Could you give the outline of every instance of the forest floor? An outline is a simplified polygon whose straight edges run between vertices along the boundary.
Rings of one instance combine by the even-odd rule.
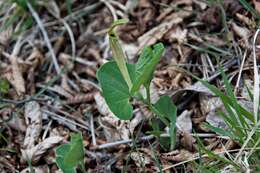
[[[259,78],[256,64],[260,56],[259,41],[256,34],[260,16],[260,2],[253,0],[248,2],[244,0],[109,0],[88,0],[36,1],[18,0],[8,1],[0,0],[0,172],[33,172],[38,173],[61,172],[55,162],[55,147],[69,142],[72,133],[82,132],[85,156],[84,162],[87,172],[240,172],[258,172],[258,156],[250,157],[259,150],[258,121],[245,126],[242,131],[244,135],[236,141],[236,133],[229,129],[237,129],[226,119],[220,117],[218,111],[228,115],[238,109],[238,117],[247,111],[254,116],[259,102]],[[117,28],[120,41],[130,63],[136,62],[143,47],[161,42],[165,45],[165,51],[161,60],[156,69],[151,88],[152,102],[154,102],[162,95],[169,95],[178,109],[176,123],[177,131],[175,148],[170,151],[168,130],[147,107],[134,101],[134,116],[129,120],[120,120],[110,112],[102,95],[96,74],[99,67],[110,60],[112,56],[107,31],[113,21],[121,18],[127,18],[130,22]],[[234,98],[230,103],[231,109],[226,110],[228,106],[223,101],[224,96],[220,97],[201,84],[189,74],[181,69],[188,71],[202,79],[209,82],[228,95],[229,89],[221,76],[220,69],[224,71],[233,89]],[[151,133],[154,122],[158,125],[161,135],[156,137]],[[239,103],[244,109],[238,108],[235,103]],[[214,133],[213,126],[218,128]]]

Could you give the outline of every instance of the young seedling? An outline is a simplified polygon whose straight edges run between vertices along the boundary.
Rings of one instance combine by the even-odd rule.
[[[118,38],[114,30],[116,26],[127,23],[128,20],[122,19],[114,22],[110,28],[108,32],[109,36],[110,44],[112,51],[114,60],[108,62],[101,66],[97,73],[97,78],[101,86],[102,91],[106,102],[111,111],[120,119],[125,120],[130,120],[133,114],[133,107],[129,100],[133,99],[137,99],[141,97],[141,101],[148,106],[148,108],[158,116],[166,126],[168,126],[170,130],[171,142],[171,149],[174,148],[176,128],[175,129],[176,117],[176,107],[168,96],[162,96],[155,104],[151,103],[150,94],[150,86],[156,66],[159,62],[161,58],[164,51],[164,47],[162,43],[155,44],[154,46],[146,46],[142,51],[138,60],[136,64],[130,64],[126,62],[126,57],[121,46]],[[141,86],[145,86],[146,94],[145,98],[139,91]]]
[[[84,164],[84,152],[83,141],[81,133],[77,133],[79,134],[72,134],[70,143],[61,145],[60,146],[56,148],[56,162],[59,168],[65,173],[76,173],[76,169],[79,165],[80,170],[84,173],[86,172]]]

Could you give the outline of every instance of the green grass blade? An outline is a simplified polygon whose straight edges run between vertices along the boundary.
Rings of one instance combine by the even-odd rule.
[[[239,0],[239,1],[243,7],[251,13],[256,19],[260,19],[260,15],[250,4],[250,3],[245,0]]]

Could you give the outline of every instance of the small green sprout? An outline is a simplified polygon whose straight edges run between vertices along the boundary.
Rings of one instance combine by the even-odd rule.
[[[146,46],[142,51],[138,60],[136,64],[130,64],[126,62],[126,57],[120,44],[117,36],[114,30],[115,27],[121,24],[125,24],[128,20],[122,19],[113,23],[108,32],[109,36],[110,44],[112,50],[114,61],[108,62],[101,66],[97,73],[97,78],[101,86],[104,98],[108,106],[115,116],[123,120],[128,120],[132,118],[133,112],[133,107],[129,100],[134,99],[138,99],[141,95],[141,101],[148,106],[148,108],[158,116],[166,126],[168,126],[170,130],[171,148],[172,150],[174,148],[175,140],[176,126],[175,128],[177,110],[176,106],[172,103],[171,98],[167,96],[162,96],[155,104],[151,103],[150,94],[150,86],[156,66],[159,62],[163,54],[164,50],[164,46],[161,42],[152,46]],[[139,91],[142,85],[145,87],[146,93],[145,100],[143,95]]]
[[[59,168],[65,173],[76,173],[76,168],[79,166],[82,172],[86,172],[84,165],[84,152],[83,139],[81,133],[77,133],[79,134],[72,134],[70,143],[61,145],[60,146],[56,148],[56,162]]]

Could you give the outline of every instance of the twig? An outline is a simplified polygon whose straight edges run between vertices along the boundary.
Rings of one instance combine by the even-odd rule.
[[[241,77],[244,65],[247,53],[247,50],[246,50],[243,57],[241,65],[239,72],[238,77],[236,84],[234,93],[236,93],[237,89],[238,89]]]
[[[253,98],[254,104],[254,109],[255,125],[258,121],[258,119],[259,97],[260,90],[259,89],[259,77],[257,65],[256,54],[256,40],[259,33],[260,29],[257,29],[257,30],[254,36],[253,43],[253,52],[254,68],[254,94],[253,92],[254,96]]]
[[[44,140],[45,139],[50,128],[53,121],[54,120],[50,120],[48,124],[47,123],[47,127],[46,127],[44,132],[42,136],[42,140]]]
[[[77,57],[77,56],[73,58],[73,57],[69,55],[64,53],[60,53],[60,57],[67,59],[70,59],[77,62],[82,64],[88,66],[96,67],[97,65],[97,63],[93,61],[89,61],[84,59],[80,57]]]
[[[90,121],[91,133],[93,146],[96,146],[97,145],[96,141],[95,132],[94,124],[93,115],[91,112],[90,117]]]
[[[134,142],[134,140],[133,139],[129,139],[127,140],[122,140],[109,143],[98,145],[97,146],[92,148],[93,149],[103,149],[110,148],[114,147],[118,145],[127,144]],[[229,137],[225,136],[219,136],[215,134],[196,134],[192,133],[191,136],[194,136],[203,138],[207,138],[214,137],[222,139],[230,139]],[[137,142],[146,141],[150,140],[156,137],[153,135],[147,135],[149,136],[144,136],[138,139],[137,138]],[[169,137],[169,134],[162,134],[159,136],[164,137]]]
[[[114,20],[117,20],[118,19],[116,13],[116,12],[113,6],[112,6],[110,1],[104,0],[99,0],[104,3],[110,11],[112,15]]]
[[[42,33],[47,46],[50,52],[54,66],[55,69],[58,74],[61,72],[59,71],[61,71],[57,61],[57,58],[55,54],[51,44],[47,33],[40,18],[39,17],[39,16],[35,10],[33,8],[29,2],[30,1],[26,1],[26,3],[31,13],[38,25]]]
[[[91,148],[94,149],[104,149],[114,147],[118,145],[131,143],[135,141],[132,139],[127,139],[129,140],[124,140],[113,142],[100,145],[96,145],[98,146]],[[138,139],[138,142],[142,141],[149,140],[153,139],[155,137],[152,135],[148,135],[150,136],[145,136]]]
[[[72,124],[80,127],[86,130],[89,130],[89,128],[85,126],[75,122],[71,120],[57,114],[49,111],[45,109],[44,109],[41,111],[47,114],[55,117],[64,121],[66,121]]]
[[[68,32],[71,42],[72,52],[72,59],[74,60],[76,56],[76,47],[75,38],[71,28],[70,27],[66,21],[67,20],[65,20],[61,18],[59,20],[63,23]]]
[[[80,15],[85,14],[83,15],[89,14],[94,11],[103,4],[101,2],[97,2],[97,3],[87,6],[84,8],[76,11],[70,14],[63,19],[65,20],[69,20],[73,18],[77,19]]]

